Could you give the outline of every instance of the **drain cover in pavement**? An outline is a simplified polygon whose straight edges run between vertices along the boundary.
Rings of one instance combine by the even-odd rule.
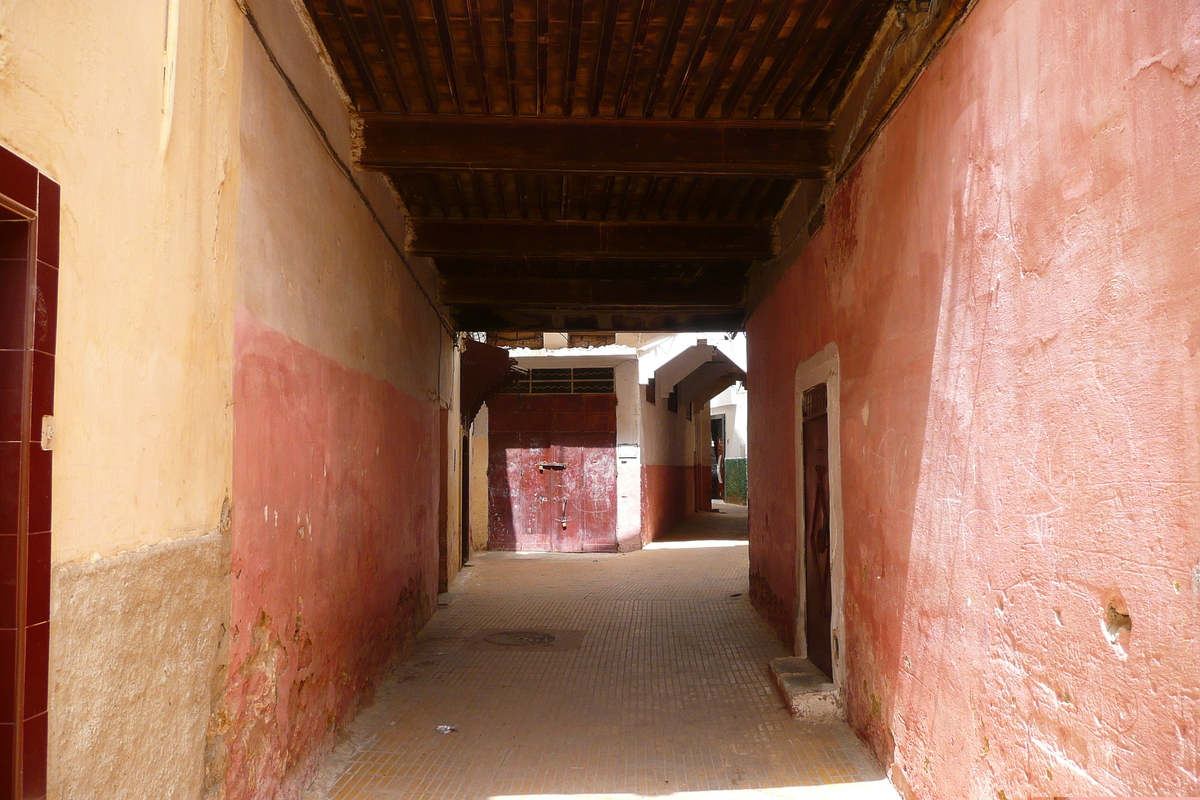
[[[553,644],[557,638],[554,634],[536,631],[505,631],[485,636],[484,641],[492,644],[512,647],[541,646]]]

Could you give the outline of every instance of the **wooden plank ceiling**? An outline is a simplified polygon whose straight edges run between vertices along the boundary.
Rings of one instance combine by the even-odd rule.
[[[744,320],[747,270],[778,251],[775,221],[799,180],[823,180],[833,163],[831,143],[833,115],[893,4],[890,0],[304,0],[362,122],[359,167],[386,172],[410,213],[409,249],[434,259],[441,279],[441,299],[463,330],[612,330],[737,329]]]

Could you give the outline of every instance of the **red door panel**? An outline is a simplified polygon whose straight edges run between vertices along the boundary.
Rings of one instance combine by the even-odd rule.
[[[556,490],[552,501],[554,514],[554,550],[560,552],[582,552],[582,529],[583,517],[581,499],[586,490],[582,446],[582,434],[556,430],[553,434],[554,445],[552,451],[555,461],[564,465],[563,470],[551,470],[556,474],[550,479]]]
[[[612,552],[617,549],[616,536],[616,484],[615,433],[586,433],[581,436],[584,483],[580,504],[581,510],[582,546],[583,552]]]
[[[514,510],[514,515],[522,524],[518,529],[517,550],[553,550],[553,529],[555,513],[553,505],[554,491],[554,478],[545,470],[539,469],[539,465],[554,461],[551,434],[547,432],[521,433],[521,448],[510,455],[508,462],[510,483],[519,489],[513,499],[514,509],[521,509],[518,515]]]
[[[500,550],[552,550],[562,552],[616,551],[616,424],[614,395],[503,395],[489,400],[489,548]]]

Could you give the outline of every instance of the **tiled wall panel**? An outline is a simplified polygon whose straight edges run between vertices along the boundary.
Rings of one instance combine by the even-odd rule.
[[[0,800],[36,800],[46,795],[46,766],[50,575],[51,451],[42,448],[43,418],[53,415],[54,363],[57,315],[59,186],[13,154],[0,147]]]

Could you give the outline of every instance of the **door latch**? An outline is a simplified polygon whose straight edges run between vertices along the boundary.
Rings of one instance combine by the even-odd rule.
[[[538,472],[543,474],[545,470],[553,470],[560,471],[565,470],[565,464],[553,462],[542,462],[537,465]]]

